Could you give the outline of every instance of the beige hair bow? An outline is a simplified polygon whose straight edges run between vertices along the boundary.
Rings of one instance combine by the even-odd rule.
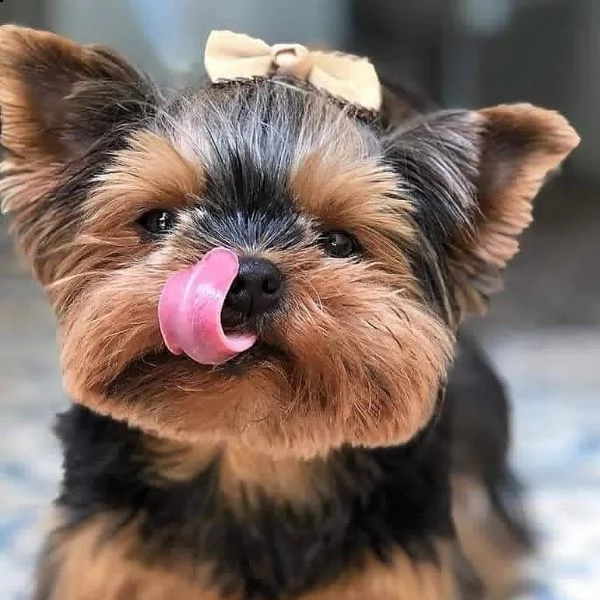
[[[299,44],[278,44],[270,46],[261,40],[229,31],[212,31],[208,38],[205,50],[205,68],[212,81],[275,75],[287,75],[306,81],[318,88],[322,89],[351,103],[372,110],[379,110],[381,103],[381,87],[376,71],[368,59],[346,54],[311,51]]]

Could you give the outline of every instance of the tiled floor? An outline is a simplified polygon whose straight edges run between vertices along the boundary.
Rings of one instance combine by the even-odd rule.
[[[530,486],[530,507],[538,525],[542,542],[539,587],[534,596],[536,600],[598,600],[600,587],[600,409],[600,336],[597,331],[574,328],[499,336],[486,332],[486,343],[501,372],[508,381],[515,401],[515,461]],[[38,289],[8,257],[7,244],[0,230],[0,595],[3,600],[26,600],[32,566],[43,528],[43,519],[55,491],[60,469],[58,448],[50,432],[53,414],[65,406],[57,373],[53,322]]]

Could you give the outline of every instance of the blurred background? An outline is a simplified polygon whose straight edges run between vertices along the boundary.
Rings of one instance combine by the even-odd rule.
[[[579,131],[584,142],[565,166],[561,177],[550,182],[537,200],[534,225],[524,236],[521,253],[508,270],[505,291],[497,297],[488,315],[470,324],[493,358],[514,399],[514,462],[529,487],[528,503],[541,537],[541,555],[535,566],[539,584],[532,597],[538,600],[598,600],[600,587],[600,412],[595,405],[600,399],[600,123],[600,0],[305,0],[296,3],[273,0],[102,0],[5,0],[0,3],[0,20],[50,29],[81,42],[111,44],[165,84],[184,84],[199,79],[204,41],[212,28],[229,28],[267,39],[270,43],[292,41],[330,46],[372,56],[385,70],[411,81],[444,106],[476,107],[495,103],[525,100],[564,112]],[[59,452],[50,432],[53,414],[66,405],[58,376],[53,322],[39,291],[14,256],[6,232],[6,220],[0,220],[0,597],[7,600],[27,599],[29,574],[43,528],[43,520],[60,474]]]

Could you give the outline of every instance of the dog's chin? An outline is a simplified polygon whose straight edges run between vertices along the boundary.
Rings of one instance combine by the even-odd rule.
[[[393,377],[393,373],[406,371],[407,366],[398,363],[363,371],[362,378],[348,369],[343,357],[330,356],[331,364],[325,369],[309,372],[310,364],[297,356],[273,331],[271,336],[263,334],[251,348],[216,366],[199,364],[186,355],[174,355],[164,348],[150,350],[137,356],[108,383],[92,390],[66,375],[65,382],[73,398],[91,409],[158,437],[188,444],[225,443],[239,444],[274,457],[308,458],[325,455],[343,446],[380,447],[406,442],[423,428],[435,410],[435,397],[430,386],[420,388],[413,383],[414,394],[408,394],[403,382],[410,383],[410,378],[400,381]],[[358,351],[354,359],[359,372],[361,356]],[[347,369],[341,377],[342,370],[333,368],[338,364]]]

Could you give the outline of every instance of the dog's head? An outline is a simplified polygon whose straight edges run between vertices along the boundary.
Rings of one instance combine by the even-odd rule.
[[[451,357],[455,328],[467,311],[481,308],[500,271],[517,250],[517,237],[530,221],[532,200],[544,179],[578,143],[577,135],[561,115],[527,105],[499,106],[479,111],[440,111],[384,130],[378,118],[308,86],[273,77],[215,84],[167,99],[120,57],[105,48],[79,46],[51,34],[5,26],[0,31],[0,100],[5,154],[2,193],[19,244],[52,303],[59,322],[65,385],[75,401],[168,438],[221,441],[233,438],[265,450],[310,456],[344,444],[376,446],[402,442],[414,436],[430,419]]]

